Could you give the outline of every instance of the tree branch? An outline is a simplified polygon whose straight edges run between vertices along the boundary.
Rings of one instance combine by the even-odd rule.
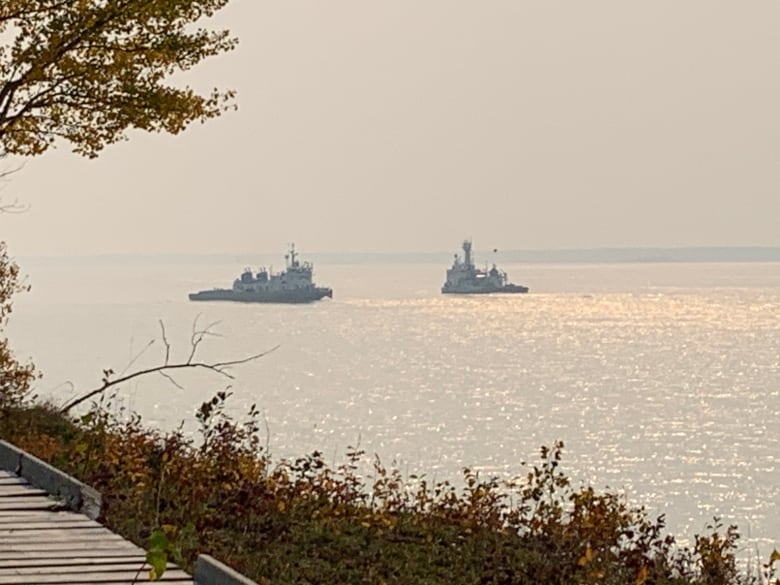
[[[199,344],[208,336],[220,336],[212,331],[213,327],[219,324],[219,320],[211,323],[201,330],[196,330],[197,324],[200,314],[196,316],[196,317],[193,323],[193,329],[191,337],[191,351],[187,361],[188,364],[193,360]]]
[[[168,365],[170,357],[170,345],[167,339],[164,324],[162,320],[158,320],[161,328],[161,337],[166,349],[164,365]]]
[[[0,213],[21,213],[29,209],[29,205],[21,204],[17,198],[10,202],[2,202],[2,196],[0,196]],[[0,181],[1,181],[22,169],[22,164],[16,167],[4,170],[0,170]],[[0,152],[0,160],[2,160],[6,155]],[[0,186],[0,190],[6,186],[4,185]]]
[[[76,406],[110,388],[139,377],[154,373],[160,373],[167,375],[170,371],[188,368],[203,368],[222,375],[231,379],[235,377],[225,370],[232,366],[243,364],[263,357],[278,349],[278,345],[268,350],[242,359],[211,363],[187,361],[182,363],[166,364],[137,371],[110,381],[106,375],[102,385],[67,403],[60,409],[60,413],[67,413]]]
[[[192,331],[190,342],[191,349],[186,362],[170,363],[171,353],[171,348],[163,321],[159,321],[162,341],[165,348],[164,360],[162,365],[135,371],[128,374],[123,373],[154,343],[154,338],[133,358],[117,379],[112,380],[113,370],[104,370],[104,375],[101,386],[69,401],[60,409],[60,413],[66,413],[83,402],[113,387],[138,377],[156,373],[167,379],[178,388],[183,388],[171,375],[172,371],[188,368],[202,368],[219,374],[231,379],[235,377],[226,370],[232,366],[243,364],[261,358],[278,349],[278,345],[266,351],[240,359],[210,363],[198,361],[194,361],[199,344],[208,336],[219,336],[212,330],[219,322],[211,323],[202,329],[198,329],[199,314],[193,322]]]

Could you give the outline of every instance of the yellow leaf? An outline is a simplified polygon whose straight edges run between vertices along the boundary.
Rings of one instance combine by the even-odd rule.
[[[647,579],[648,575],[647,567],[644,565],[642,565],[638,573],[635,584],[638,585],[644,585]]]
[[[585,553],[578,561],[578,566],[584,566],[588,564],[592,559],[594,555],[592,550],[589,545],[586,549]]]
[[[285,511],[286,507],[286,506],[285,502],[280,500],[277,505],[278,510],[281,512]]]

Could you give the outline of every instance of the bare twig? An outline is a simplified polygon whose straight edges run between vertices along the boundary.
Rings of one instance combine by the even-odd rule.
[[[164,363],[166,366],[169,362],[170,354],[170,345],[167,339],[164,324],[162,320],[158,320],[161,328],[161,336],[166,350],[165,355],[165,359]]]
[[[0,170],[0,179],[5,178],[17,172],[23,168],[23,164],[18,164],[20,165],[10,168],[4,170]],[[7,154],[0,152],[0,160],[6,158]]]
[[[204,328],[200,330],[196,329],[198,319],[201,315],[197,315],[193,323],[193,329],[191,337],[191,351],[187,363],[191,363],[196,353],[198,345],[208,336],[213,336],[218,337],[219,335],[211,330],[220,323],[219,320],[208,325]]]
[[[186,361],[177,363],[171,363],[171,346],[163,323],[160,319],[161,338],[165,349],[164,362],[160,365],[139,370],[126,374],[127,369],[154,343],[153,339],[132,359],[118,377],[113,380],[114,371],[110,369],[104,370],[100,386],[67,402],[59,411],[65,413],[87,400],[97,395],[102,395],[108,389],[138,377],[156,373],[165,378],[180,390],[184,388],[172,377],[171,372],[187,368],[202,368],[222,375],[230,379],[235,377],[228,371],[230,367],[246,363],[260,358],[276,350],[278,345],[266,351],[240,359],[209,363],[201,361],[194,361],[199,344],[208,336],[219,336],[212,330],[219,322],[214,322],[201,329],[197,328],[199,315],[193,322],[192,333],[190,341],[191,348]]]
[[[26,212],[29,208],[29,205],[26,205],[19,202],[18,199],[15,199],[11,202],[3,202],[0,199],[0,213],[7,213],[11,214],[22,213]]]
[[[179,389],[183,390],[185,388],[177,382],[172,376],[162,371],[160,372],[159,372],[161,376],[165,378],[170,382],[176,387]]]
[[[0,198],[0,213],[23,213],[29,209],[29,204],[23,204],[19,202],[18,198],[13,199],[13,201],[3,201],[1,196]],[[23,165],[21,164],[15,167],[0,170],[0,180],[5,181],[8,177],[22,169]],[[6,155],[0,151],[0,160],[4,159]],[[1,189],[6,185],[1,185],[0,188]]]
[[[60,409],[60,413],[66,413],[76,406],[93,397],[104,392],[108,389],[133,379],[153,373],[162,373],[166,374],[170,371],[188,368],[202,368],[222,375],[233,380],[233,375],[226,370],[232,366],[243,364],[263,357],[278,349],[278,345],[268,350],[242,359],[211,363],[189,361],[182,363],[166,364],[133,372],[133,373],[111,380],[106,375],[102,385],[67,403]]]
[[[264,410],[262,414],[266,432],[266,439],[265,450],[266,454],[270,454],[270,426],[268,421]]]
[[[148,348],[154,344],[154,338],[148,342],[146,346],[135,355],[127,364],[123,370],[120,375],[123,375],[141,356],[145,353]]]

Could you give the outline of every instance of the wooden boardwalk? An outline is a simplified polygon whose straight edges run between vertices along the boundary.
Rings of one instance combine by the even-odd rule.
[[[72,511],[60,501],[52,498],[44,491],[33,487],[24,479],[13,473],[0,470],[0,585],[91,584],[125,584],[149,582],[149,566],[145,564],[145,551],[109,530],[83,514]],[[193,584],[193,577],[171,564],[159,582],[168,583]]]

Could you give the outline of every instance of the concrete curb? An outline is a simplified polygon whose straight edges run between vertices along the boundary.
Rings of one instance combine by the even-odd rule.
[[[101,503],[101,495],[96,490],[35,457],[0,439],[0,468],[13,472],[25,479],[32,485],[63,501],[69,508],[85,515],[94,521],[100,515]]]
[[[208,555],[204,554],[200,554],[197,559],[194,574],[194,585],[257,585],[257,583],[249,579]]]
[[[100,514],[101,504],[101,494],[94,489],[13,445],[0,439],[0,469],[12,472],[25,479],[32,485],[47,492],[51,496],[61,500],[68,508],[85,515],[95,521]],[[197,557],[194,575],[194,585],[256,585],[258,584],[208,555],[202,554]]]

